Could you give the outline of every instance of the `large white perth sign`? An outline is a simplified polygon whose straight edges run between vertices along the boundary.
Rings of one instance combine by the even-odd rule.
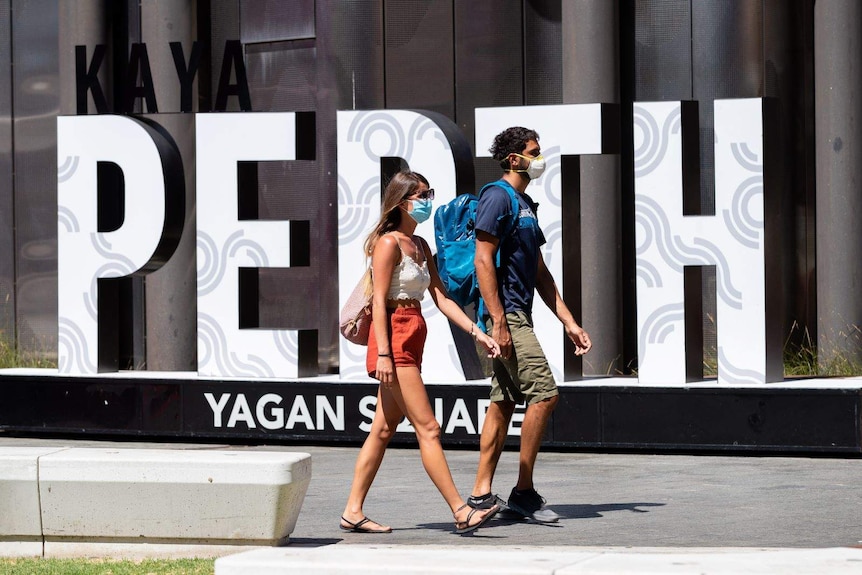
[[[716,214],[711,216],[684,216],[682,208],[683,155],[681,102],[637,103],[634,110],[636,223],[638,281],[639,379],[645,383],[678,383],[686,381],[685,301],[683,281],[687,267],[716,266],[720,383],[761,383],[782,377],[768,368],[765,231],[763,176],[763,103],[762,99],[715,101]],[[110,319],[99,315],[100,294],[111,279],[157,270],[170,256],[181,231],[183,206],[175,201],[181,176],[169,137],[151,121],[116,115],[58,117],[58,187],[59,373],[90,376],[99,372],[99,324]],[[297,113],[224,113],[196,115],[198,374],[206,377],[298,378],[297,331],[241,328],[239,321],[239,269],[289,266],[289,222],[259,221],[238,218],[237,174],[239,162],[297,159]],[[463,134],[447,118],[431,112],[396,110],[342,111],[337,115],[339,305],[345,301],[366,264],[361,245],[379,215],[381,159],[395,157],[426,176],[437,191],[436,204],[441,205],[462,191],[458,173],[472,160]],[[496,134],[512,124],[512,118],[538,131],[549,169],[527,191],[542,204],[540,222],[548,241],[543,257],[559,282],[562,278],[561,157],[602,153],[602,112],[599,104],[476,109],[476,150],[483,154]],[[429,323],[428,357],[439,358],[423,364],[423,375],[430,381],[458,382],[465,379],[447,321],[427,298],[423,310]],[[124,215],[115,227],[99,229],[99,172],[107,166],[122,174],[125,185]],[[562,380],[563,332],[551,313],[539,303],[534,311],[539,334],[557,378]],[[364,349],[341,340],[340,378],[353,381],[365,381]],[[416,231],[434,245],[432,223],[424,223]],[[607,193],[586,189],[581,193]]]

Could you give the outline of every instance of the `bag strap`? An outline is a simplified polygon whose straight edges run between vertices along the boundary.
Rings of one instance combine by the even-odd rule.
[[[417,244],[422,253],[424,260],[427,264],[428,259],[428,254],[425,248],[424,242],[422,240],[419,236],[414,235],[412,237],[415,244]]]
[[[503,235],[505,236],[510,234],[517,226],[517,222],[520,211],[520,205],[517,196],[517,192],[508,182],[503,179],[499,179],[499,180],[485,184],[480,190],[479,197],[489,188],[494,186],[502,188],[508,193],[512,207],[512,216],[509,228]]]
[[[509,221],[508,229],[503,233],[497,246],[495,257],[495,267],[500,267],[500,252],[502,244],[504,238],[512,233],[517,227],[517,223],[519,216],[520,206],[515,189],[509,183],[502,179],[489,183],[483,186],[479,193],[479,198],[486,189],[496,186],[502,188],[508,193],[512,206],[512,217]]]
[[[520,206],[515,189],[509,183],[502,179],[486,184],[480,189],[478,196],[480,197],[488,188],[496,186],[505,190],[509,196],[512,206],[512,216],[509,227],[500,239],[495,255],[495,267],[500,268],[500,250],[502,243],[504,237],[509,235],[516,229],[520,211]],[[482,331],[486,333],[485,320],[488,314],[483,298],[480,295],[477,310],[477,317],[480,321],[477,322]]]

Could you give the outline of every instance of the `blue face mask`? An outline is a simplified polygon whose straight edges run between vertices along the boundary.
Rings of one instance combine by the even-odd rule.
[[[419,224],[429,219],[432,213],[432,201],[429,199],[419,199],[417,200],[410,200],[412,204],[412,210],[407,213]]]

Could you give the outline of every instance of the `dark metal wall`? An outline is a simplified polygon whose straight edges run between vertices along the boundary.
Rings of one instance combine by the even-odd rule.
[[[551,0],[538,0],[524,3],[524,55],[523,59],[524,89],[524,104],[532,105],[558,104],[563,102],[563,73],[562,58],[563,52],[562,29],[562,2]]]
[[[588,326],[593,348],[588,356],[583,357],[582,370],[585,375],[631,373],[631,366],[623,335],[636,332],[635,289],[623,290],[627,258],[633,271],[634,249],[624,249],[624,230],[634,229],[633,198],[622,196],[622,149],[618,152],[578,158],[579,174],[569,174],[580,177],[579,209],[586,217],[580,217],[580,251],[572,250],[564,254],[563,297],[571,305],[580,301],[581,325]],[[569,104],[603,103],[619,105],[621,99],[620,59],[623,52],[620,42],[629,26],[623,24],[618,3],[604,0],[582,0],[575,3],[562,3],[562,45],[563,102]],[[631,125],[632,108],[619,106],[615,112],[627,118],[619,118],[620,123]],[[565,231],[564,245],[569,245],[569,226]],[[574,264],[570,261],[576,254],[582,259]],[[636,357],[636,341],[629,356]],[[573,194],[566,194],[563,199],[571,198]],[[635,286],[632,276],[629,286]],[[575,357],[567,353],[567,360]]]
[[[13,140],[14,144],[14,218],[15,232],[14,247],[17,333],[19,345],[26,350],[44,351],[49,356],[55,353],[57,312],[56,281],[57,268],[56,255],[57,222],[56,211],[56,117],[59,111],[58,42],[58,6],[55,0],[33,0],[25,2],[15,1],[11,2],[11,50],[13,66],[11,75]]]
[[[524,77],[522,65],[524,56],[523,9],[520,0],[501,0],[493,3],[473,3],[455,2],[455,106],[456,114],[455,121],[471,144],[475,141],[474,110],[479,107],[524,105]],[[480,158],[475,161],[476,182],[491,181],[499,176],[499,167],[490,158]],[[490,146],[489,142],[484,145],[486,149]]]
[[[814,68],[816,110],[814,114],[816,151],[816,214],[818,227],[816,232],[818,264],[816,282],[817,304],[817,362],[823,368],[862,362],[862,300],[859,296],[859,286],[862,281],[862,228],[857,224],[862,207],[862,125],[858,120],[862,114],[862,76],[859,69],[862,56],[862,3],[845,0],[820,0],[815,5],[813,31],[816,50]]]
[[[321,208],[327,193],[320,180],[320,166],[318,161],[291,161],[258,163],[258,218],[263,219],[291,220],[291,268],[260,270],[259,275],[260,306],[259,317],[261,327],[303,329],[321,329],[321,299],[338,295],[320,282],[321,270],[326,270],[334,259],[334,253],[326,243],[326,236],[320,236]],[[318,71],[314,1],[306,0],[288,4],[269,0],[243,1],[239,2],[239,38],[245,47],[251,100],[254,110],[316,112],[315,120],[320,123],[322,116],[318,110]],[[332,359],[331,354],[324,354],[320,365],[327,365]],[[334,125],[329,136],[335,137]],[[334,332],[329,335],[330,340],[336,338]],[[324,291],[317,290],[319,284]]]
[[[713,103],[715,99],[773,97],[778,109],[779,135],[772,150],[778,172],[773,174],[775,184],[767,193],[781,195],[781,229],[770,231],[780,236],[783,293],[771,295],[782,298],[785,337],[797,341],[804,333],[804,325],[813,331],[816,322],[813,287],[810,282],[814,267],[813,215],[813,142],[811,138],[813,109],[811,16],[813,1],[783,2],[776,0],[739,0],[732,2],[700,2],[685,0],[643,0],[633,3],[623,3],[624,9],[634,11],[633,101],[694,100],[698,102],[700,143],[700,214],[714,214],[714,154]],[[705,278],[704,311],[705,350],[707,357],[715,353],[714,272]]]
[[[15,343],[15,308],[16,296],[14,288],[14,277],[15,273],[14,224],[13,164],[14,154],[12,131],[12,83],[5,80],[11,77],[12,48],[11,35],[10,0],[0,0],[0,246],[4,246],[0,250],[0,335],[5,341]]]
[[[316,111],[317,161],[276,163],[259,167],[261,216],[309,222],[309,259],[307,268],[260,272],[261,322],[265,327],[318,328],[320,370],[336,371],[338,334],[334,329],[338,287],[323,279],[336,264],[335,233],[336,183],[332,174],[335,156],[335,111],[341,109],[413,108],[437,111],[457,122],[472,142],[475,107],[486,106],[559,103],[561,90],[559,2],[534,2],[525,7],[520,0],[511,0],[495,5],[471,5],[443,0],[346,3],[333,0],[315,2],[313,14],[303,2],[290,14],[291,23],[280,29],[271,22],[261,29],[261,13],[277,19],[283,3],[263,0],[239,2],[239,29],[246,52],[253,109]],[[223,6],[212,13],[213,47],[234,13]],[[485,158],[477,162],[477,182],[497,178],[499,168]],[[522,66],[525,60],[532,61],[533,93],[527,97]],[[524,35],[535,39],[524,49]],[[288,283],[301,289],[283,290]]]
[[[428,2],[384,0],[384,58],[386,107],[395,109],[424,108],[454,119],[455,109],[455,76],[453,6],[449,0],[433,0]]]
[[[159,370],[186,370],[194,367],[194,116],[178,113],[176,76],[166,43],[181,40],[187,58],[194,39],[206,46],[194,110],[209,111],[213,108],[226,41],[238,39],[242,43],[253,111],[315,111],[315,159],[257,165],[258,218],[291,220],[293,267],[259,273],[260,326],[318,330],[318,363],[322,374],[338,370],[337,286],[328,279],[336,264],[336,110],[422,107],[452,118],[473,146],[475,108],[564,103],[564,82],[577,83],[564,61],[567,45],[563,0],[501,0],[477,3],[448,0],[292,0],[78,1],[0,0],[0,77],[13,80],[0,83],[0,149],[15,152],[0,155],[0,326],[7,333],[16,325],[22,348],[53,354],[56,348],[55,116],[74,112],[74,46],[107,43],[111,47],[102,74],[109,102],[118,96],[123,63],[132,42],[148,43],[160,109],[157,120],[167,126],[183,154],[188,207],[185,232],[175,259],[163,270],[130,284],[128,295],[135,308],[124,336],[131,366]],[[618,81],[623,130],[621,188],[606,192],[620,195],[617,219],[623,260],[597,276],[615,278],[621,268],[623,299],[629,301],[634,291],[627,198],[632,197],[625,152],[632,136],[625,128],[631,101],[698,99],[700,118],[702,211],[712,210],[712,102],[714,98],[776,96],[783,122],[780,183],[787,215],[782,228],[787,325],[813,326],[813,190],[811,68],[811,13],[814,1],[746,0],[710,2],[687,0],[613,0],[619,18],[609,36],[619,35],[619,54],[614,56],[611,87]],[[592,330],[622,330],[627,341],[634,324],[630,305],[610,319],[590,316]],[[497,177],[500,171],[488,157],[475,160],[475,186]],[[637,365],[630,346],[611,369]],[[240,110],[238,98],[230,97],[226,110]]]
[[[795,346],[810,347],[817,339],[818,327],[816,273],[815,147],[814,64],[814,0],[803,0],[789,3],[778,0],[765,0],[763,4],[763,96],[773,99],[779,119],[776,141],[779,170],[775,174],[775,187],[781,191],[784,226],[780,231],[782,282],[785,286],[784,303],[784,329],[787,340]]]
[[[133,301],[143,303],[143,312],[136,320],[131,333],[131,367],[159,371],[193,371],[197,369],[196,342],[196,291],[195,166],[195,128],[193,115],[178,113],[181,109],[180,87],[169,47],[171,42],[181,42],[184,56],[188,60],[195,39],[196,9],[194,0],[175,0],[168,2],[153,0],[142,0],[130,3],[130,42],[139,42],[147,45],[154,87],[160,114],[146,114],[167,130],[180,152],[185,171],[185,216],[182,236],[173,256],[163,267],[141,279],[132,279]],[[138,106],[144,106],[139,99]]]

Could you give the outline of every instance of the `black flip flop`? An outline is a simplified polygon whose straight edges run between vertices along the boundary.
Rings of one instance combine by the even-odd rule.
[[[391,533],[392,529],[391,528],[385,529],[371,529],[363,527],[367,522],[374,522],[367,517],[363,517],[360,521],[353,523],[342,516],[341,520],[349,525],[349,527],[339,524],[340,530],[348,532],[363,533],[374,534]]]

